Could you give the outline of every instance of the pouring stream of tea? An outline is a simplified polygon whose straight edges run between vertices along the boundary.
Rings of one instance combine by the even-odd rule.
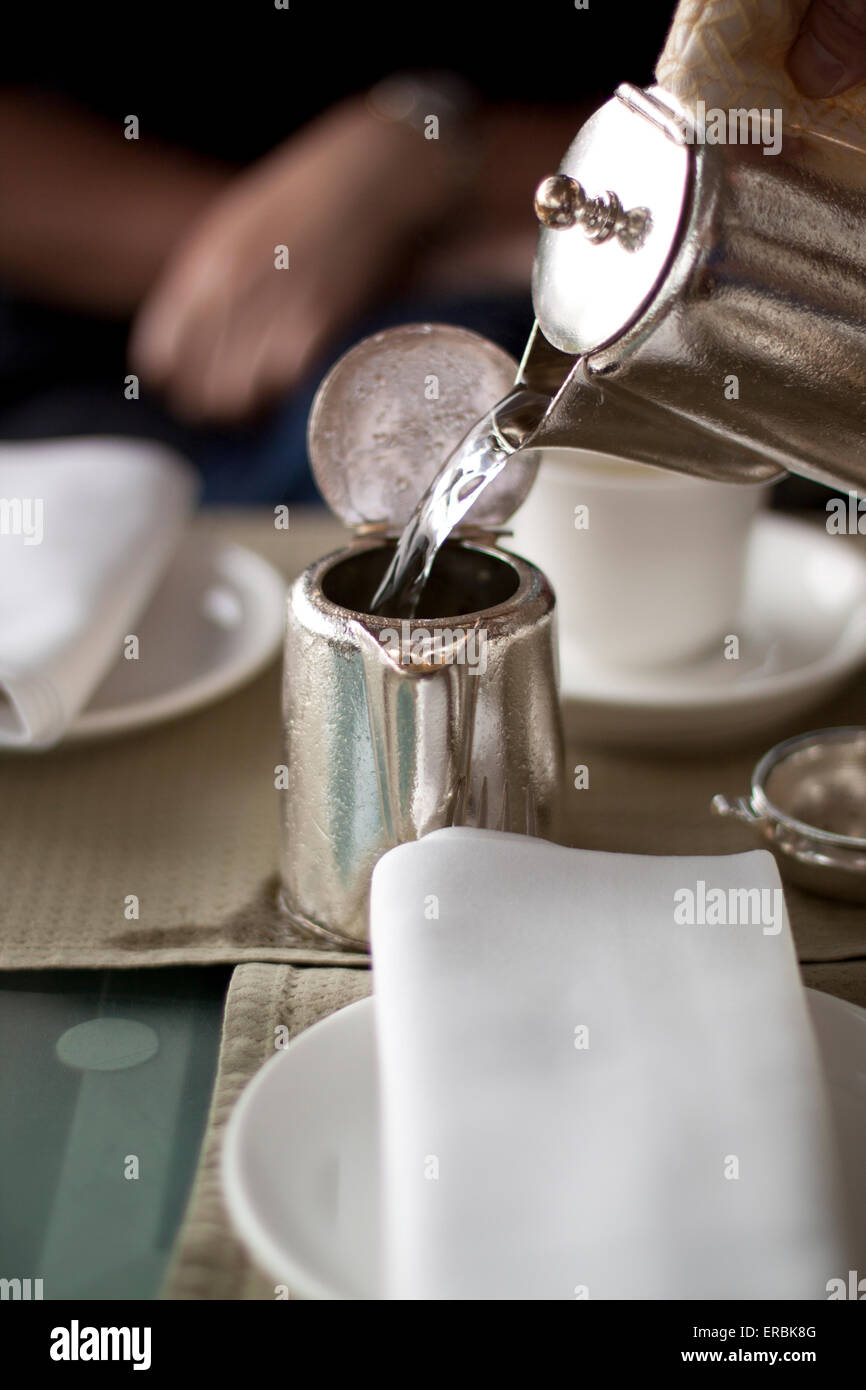
[[[421,596],[440,547],[489,485],[501,472],[510,456],[519,451],[535,429],[550,403],[548,396],[518,385],[474,425],[450,456],[421,499],[400,537],[393,557],[372,601],[370,612],[396,618],[413,618]]]

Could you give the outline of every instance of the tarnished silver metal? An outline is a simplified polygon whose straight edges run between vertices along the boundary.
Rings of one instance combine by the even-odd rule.
[[[351,528],[367,527],[398,534],[412,517],[419,500],[468,430],[512,389],[518,364],[500,347],[468,329],[452,325],[425,322],[402,324],[359,341],[331,367],[316,391],[308,422],[308,450],[316,482],[330,509]],[[521,454],[486,492],[472,512],[472,524],[496,529],[513,514],[528,493],[537,469],[531,456]]]
[[[563,160],[560,174],[588,189],[615,187],[620,206],[647,209],[650,221],[642,243],[628,252],[614,235],[601,242],[588,239],[577,219],[569,224],[564,186],[557,184],[561,215],[542,228],[532,281],[536,324],[517,380],[554,398],[527,448],[568,446],[600,451],[714,479],[747,482],[767,481],[789,470],[833,486],[866,492],[866,154],[813,132],[786,131],[780,153],[768,154],[761,145],[693,143],[684,111],[668,93],[625,86],[584,125]]]
[[[765,754],[753,770],[750,794],[731,803],[722,794],[713,797],[712,808],[716,815],[735,817],[755,829],[761,841],[777,855],[781,871],[791,880],[815,893],[866,903],[866,726],[848,726],[809,732],[782,742]]]
[[[555,838],[564,766],[557,684],[554,595],[544,575],[525,561],[493,547],[452,541],[440,551],[426,589],[420,617],[407,622],[357,611],[359,596],[373,594],[394,549],[380,540],[362,539],[310,567],[294,584],[289,596],[283,686],[283,713],[288,771],[281,856],[282,904],[293,927],[365,951],[370,874],[378,858],[393,846],[448,825],[482,826]]]

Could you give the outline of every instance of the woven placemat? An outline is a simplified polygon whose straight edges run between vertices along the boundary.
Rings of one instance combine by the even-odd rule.
[[[326,967],[304,968],[251,964],[238,967],[233,974],[226,1002],[218,1072],[197,1174],[162,1295],[170,1299],[274,1299],[279,1296],[274,1282],[256,1269],[232,1230],[222,1198],[220,1167],[223,1133],[230,1114],[246,1082],[274,1053],[276,1029],[284,1025],[291,1038],[321,1019],[371,993],[370,972]]]
[[[0,760],[0,969],[149,966],[270,961],[365,965],[367,956],[321,949],[292,934],[277,906],[280,794],[274,787],[274,769],[281,761],[279,661],[272,668],[241,691],[196,714],[133,735]],[[328,515],[312,509],[291,512],[289,531],[275,529],[272,511],[238,512],[204,512],[193,525],[254,549],[290,579],[312,560],[344,543],[345,531]]]
[[[276,905],[280,810],[273,769],[282,761],[278,665],[233,696],[197,714],[134,735],[35,755],[0,758],[0,969],[266,962],[365,965],[365,956],[327,952],[291,937]],[[748,828],[712,817],[708,808],[714,792],[736,795],[746,791],[752,766],[769,742],[806,728],[802,717],[751,747],[678,757],[606,750],[592,744],[592,729],[577,727],[570,741],[569,766],[587,765],[590,786],[577,790],[569,777],[564,841],[589,848],[652,854],[719,854],[754,847]],[[195,524],[257,550],[290,577],[314,559],[341,544],[344,533],[334,521],[317,513],[293,513],[289,532],[275,530],[271,512],[204,514]],[[805,961],[829,961],[866,956],[866,912],[861,908],[788,890],[788,904],[799,955]],[[830,705],[805,718],[813,725],[861,722],[866,710],[866,682],[862,677]],[[132,894],[137,900],[138,919],[129,917]]]
[[[845,690],[816,709],[781,723],[771,734],[737,747],[724,745],[717,751],[653,755],[595,747],[589,737],[584,744],[575,730],[569,739],[569,770],[584,764],[589,770],[589,787],[569,793],[565,842],[590,849],[649,854],[716,855],[755,849],[760,843],[749,827],[733,819],[722,820],[710,812],[713,795],[722,793],[732,800],[749,792],[752,768],[772,744],[810,729],[866,723],[866,677],[861,673]],[[819,896],[785,883],[785,897],[800,962],[839,961],[866,957],[866,906]]]

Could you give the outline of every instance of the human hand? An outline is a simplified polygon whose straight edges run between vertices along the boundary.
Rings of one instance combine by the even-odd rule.
[[[410,232],[447,202],[449,173],[439,150],[406,127],[378,119],[357,99],[334,108],[237,178],[216,198],[173,255],[139,311],[130,340],[130,360],[145,382],[162,388],[175,411],[186,418],[241,419],[292,387],[337,331],[369,298],[392,267]],[[289,269],[276,268],[275,247],[288,247]]]
[[[837,94],[866,80],[866,0],[812,0],[796,42],[788,55],[788,69],[800,91],[808,97],[828,97]]]

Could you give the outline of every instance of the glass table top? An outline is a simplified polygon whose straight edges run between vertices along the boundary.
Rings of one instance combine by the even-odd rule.
[[[42,1280],[43,1299],[150,1299],[158,1295],[193,1180],[215,1076],[224,998],[231,972],[225,967],[185,967],[147,970],[0,972],[0,1278]]]

